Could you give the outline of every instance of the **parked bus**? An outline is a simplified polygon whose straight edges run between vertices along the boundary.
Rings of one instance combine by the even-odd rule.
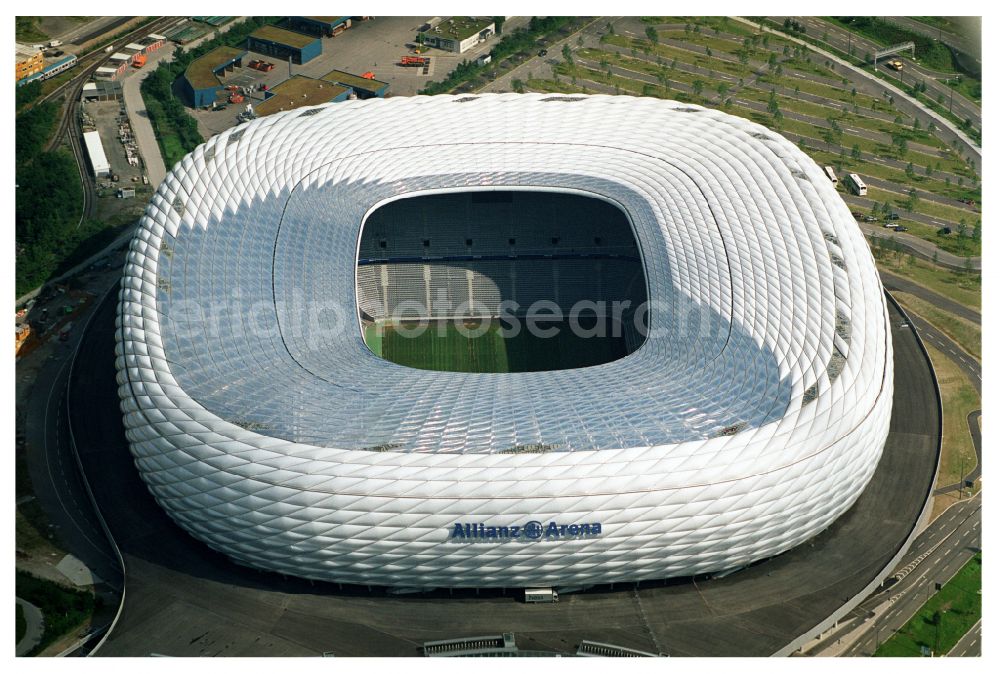
[[[831,182],[835,187],[838,183],[838,179],[834,170],[832,166],[824,166],[824,171]]]
[[[859,196],[867,196],[867,186],[857,174],[851,173],[848,177],[848,185],[853,193]]]

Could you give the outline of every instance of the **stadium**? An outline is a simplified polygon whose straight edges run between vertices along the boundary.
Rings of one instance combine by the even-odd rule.
[[[889,429],[892,395],[892,351],[881,285],[865,240],[825,174],[789,141],[757,124],[698,106],[649,98],[504,94],[349,101],[273,115],[217,135],[182,160],[160,185],[138,227],[124,269],[116,329],[119,395],[134,463],[158,503],[191,535],[246,566],[319,580],[405,588],[580,586],[728,571],[783,552],[822,532],[855,502],[875,470]]]

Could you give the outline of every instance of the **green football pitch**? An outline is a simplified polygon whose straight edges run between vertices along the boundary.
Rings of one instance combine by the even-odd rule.
[[[627,346],[624,337],[614,335],[610,323],[605,327],[604,336],[575,335],[568,321],[556,322],[547,321],[543,327],[547,329],[555,328],[555,335],[547,337],[532,334],[523,323],[517,335],[509,333],[509,325],[494,319],[456,321],[451,320],[430,322],[421,330],[411,323],[378,323],[368,325],[365,330],[365,341],[371,351],[382,358],[401,365],[428,370],[483,373],[524,372],[576,368],[606,363],[628,355]],[[595,328],[595,319],[579,321],[584,329]]]

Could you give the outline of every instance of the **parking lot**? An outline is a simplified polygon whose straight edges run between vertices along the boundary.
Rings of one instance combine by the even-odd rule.
[[[374,72],[375,79],[390,84],[387,96],[414,96],[431,81],[442,79],[463,60],[473,60],[482,54],[489,52],[499,39],[495,36],[461,55],[433,48],[423,54],[432,58],[426,75],[423,68],[398,66],[400,58],[411,53],[419,27],[432,17],[378,17],[372,20],[352,22],[352,27],[335,37],[322,38],[322,54],[301,66],[250,51],[244,61],[244,65],[255,58],[276,64],[273,71],[265,73],[246,67],[235,69],[225,77],[224,83],[253,89],[246,102],[215,111],[195,110],[191,113],[198,122],[201,133],[207,139],[237,124],[237,114],[245,109],[245,103],[254,104],[263,101],[264,95],[257,87],[262,83],[272,87],[296,74],[319,78],[333,70],[340,70],[359,75],[366,72]],[[503,26],[506,33],[526,23],[525,17],[514,17]]]

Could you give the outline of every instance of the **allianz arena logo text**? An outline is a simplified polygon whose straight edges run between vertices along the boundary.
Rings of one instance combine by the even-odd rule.
[[[602,523],[576,523],[568,524],[551,521],[546,524],[534,520],[521,525],[498,526],[481,523],[466,523],[456,522],[450,529],[450,540],[467,542],[486,541],[520,540],[524,541],[555,540],[599,537],[602,533]]]

